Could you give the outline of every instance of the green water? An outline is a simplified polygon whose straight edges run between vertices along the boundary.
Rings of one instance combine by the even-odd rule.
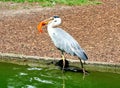
[[[93,71],[83,79],[83,77],[82,73],[66,72],[63,75],[61,70],[57,69],[54,68],[54,69],[49,66],[45,68],[41,68],[25,66],[18,65],[5,63],[0,63],[0,88],[120,88],[120,74],[111,73],[103,72],[93,72]]]

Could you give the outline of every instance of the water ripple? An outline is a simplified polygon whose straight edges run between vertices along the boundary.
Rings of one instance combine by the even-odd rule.
[[[37,77],[34,77],[34,81],[35,80],[43,83],[52,84],[54,83],[52,81],[44,80],[43,80]]]
[[[27,70],[42,70],[42,68],[39,68],[33,67],[31,68],[27,68]]]

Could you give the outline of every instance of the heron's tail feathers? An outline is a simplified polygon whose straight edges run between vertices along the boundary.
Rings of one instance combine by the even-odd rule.
[[[76,53],[76,54],[79,58],[80,59],[84,60],[84,61],[88,60],[88,57],[85,52],[80,52],[82,53]]]
[[[82,60],[88,60],[88,57],[85,52],[83,52],[84,56],[84,59]]]

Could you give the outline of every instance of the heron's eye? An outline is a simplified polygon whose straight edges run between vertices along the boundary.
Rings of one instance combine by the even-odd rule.
[[[54,20],[54,22],[57,22],[57,20]]]

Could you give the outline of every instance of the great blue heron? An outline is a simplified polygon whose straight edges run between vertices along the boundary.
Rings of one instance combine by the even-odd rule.
[[[71,55],[76,56],[79,58],[81,64],[82,70],[83,68],[83,73],[85,73],[85,68],[84,70],[83,64],[81,60],[85,61],[89,59],[88,58],[85,52],[80,46],[76,40],[68,33],[62,29],[57,27],[58,26],[61,24],[61,18],[58,17],[60,16],[52,16],[54,17],[50,17],[50,18],[43,21],[39,23],[39,25],[37,27],[40,33],[41,31],[42,33],[42,26],[46,24],[47,24],[47,27],[48,33],[52,40],[55,46],[61,51],[63,62],[63,69],[65,65],[65,61],[64,52],[65,52]]]

